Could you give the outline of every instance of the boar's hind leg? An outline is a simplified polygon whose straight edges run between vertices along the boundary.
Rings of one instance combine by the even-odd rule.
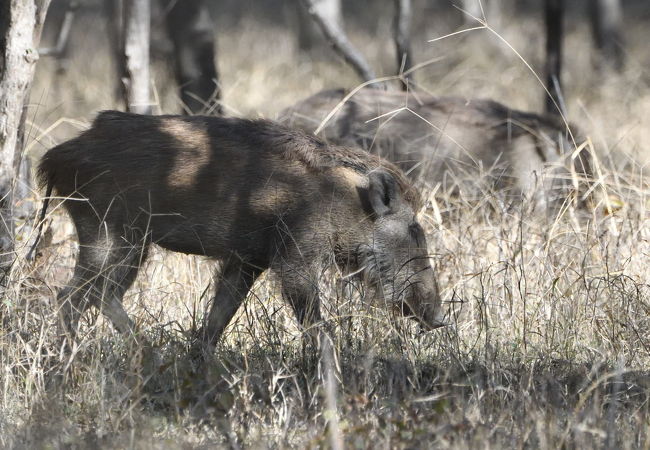
[[[126,333],[133,331],[133,323],[126,313],[121,302],[124,294],[134,281],[140,265],[147,256],[147,246],[128,245],[122,241],[119,245],[112,245],[96,240],[91,244],[80,235],[79,254],[72,279],[58,297],[62,322],[64,331],[74,337],[79,319],[83,312],[90,306],[95,306],[101,308],[102,312],[112,323],[119,332]]]
[[[214,346],[246,297],[248,292],[257,278],[263,270],[244,264],[239,260],[234,258],[224,264],[221,272],[220,279],[207,319],[207,321],[201,334],[204,343]]]

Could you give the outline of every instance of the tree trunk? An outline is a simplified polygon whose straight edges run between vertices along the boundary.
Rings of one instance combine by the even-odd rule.
[[[562,112],[561,79],[563,32],[564,0],[545,0],[546,51],[546,65],[545,69],[546,83],[546,87],[551,96],[545,93],[545,112],[551,114],[558,114]]]
[[[412,65],[412,50],[410,44],[410,37],[412,10],[411,0],[395,0],[394,37],[396,49],[397,61],[399,74],[409,70]],[[410,74],[405,77],[402,83],[403,90],[407,89],[409,80],[412,78]]]
[[[0,288],[2,290],[6,273],[14,259],[14,219],[20,215],[26,215],[29,210],[25,201],[25,196],[29,191],[29,174],[25,166],[21,166],[27,103],[38,55],[37,49],[48,6],[50,0],[0,0],[0,198],[0,266],[2,270]]]
[[[336,52],[340,54],[344,59],[357,73],[365,82],[376,78],[374,73],[363,56],[352,44],[347,37],[341,25],[332,21],[330,17],[324,16],[321,4],[322,0],[302,0],[304,6],[312,18],[319,27]]]
[[[174,46],[175,66],[176,76],[184,109],[187,114],[214,113],[221,114],[222,110],[220,103],[220,91],[215,59],[215,42],[214,25],[207,7],[207,0],[173,0],[171,9],[167,12],[166,23],[168,31]],[[162,3],[170,3],[167,0]]]
[[[624,57],[623,48],[624,42],[622,30],[623,14],[620,0],[590,0],[592,32],[595,46],[601,53],[600,58],[602,62],[611,64],[617,70],[622,70],[624,66]]]
[[[150,33],[150,0],[125,0],[122,4],[123,18],[122,22],[123,44],[121,55],[122,61],[122,73],[123,93],[128,111],[143,114],[151,114],[149,61]]]

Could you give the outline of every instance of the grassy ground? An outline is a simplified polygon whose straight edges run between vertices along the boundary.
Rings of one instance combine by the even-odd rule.
[[[479,202],[438,192],[433,195],[442,215],[426,210],[422,215],[452,326],[424,335],[385,311],[360,300],[364,295],[331,274],[323,285],[327,320],[336,325],[335,364],[315,365],[313,355],[303,354],[300,335],[288,308],[279,299],[272,279],[263,276],[221,343],[208,373],[198,373],[187,353],[188,339],[209,299],[215,264],[204,259],[156,251],[124,301],[141,330],[158,346],[165,365],[160,374],[145,383],[140,376],[139,353],[95,313],[88,313],[74,358],[63,357],[56,338],[55,294],[70,277],[76,250],[74,232],[66,216],[53,208],[46,246],[36,264],[19,260],[12,274],[11,291],[0,306],[0,448],[77,448],[330,447],[338,438],[354,448],[596,447],[649,448],[650,321],[648,189],[642,168],[650,158],[650,64],[646,47],[647,27],[640,15],[630,19],[626,29],[628,66],[622,74],[595,72],[586,25],[577,14],[569,19],[566,86],[569,115],[592,140],[604,171],[601,189],[616,199],[616,213],[607,215],[602,205],[587,213],[571,209],[556,219],[529,213],[529,205],[510,211],[500,208],[495,196],[487,196]],[[482,30],[429,43],[461,24],[430,10],[418,15],[414,44],[418,61],[441,58],[415,74],[420,87],[435,94],[494,98],[517,108],[540,110],[543,95],[536,77],[495,31],[536,69],[541,67],[543,43],[540,22],[533,17],[506,12],[487,18],[496,31]],[[219,18],[219,60],[226,108],[230,114],[273,117],[283,108],[325,87],[356,86],[354,74],[326,52],[299,54],[292,30],[249,13],[236,20]],[[54,61],[41,60],[33,88],[28,153],[33,158],[88,124],[96,110],[116,107],[101,20],[88,13],[74,31],[75,48],[67,74],[58,77]],[[350,27],[351,35],[381,74],[392,74],[389,13],[374,28],[364,22]],[[179,111],[169,66],[158,57],[153,74],[158,108],[163,112]],[[332,365],[337,368],[335,378],[325,376]]]

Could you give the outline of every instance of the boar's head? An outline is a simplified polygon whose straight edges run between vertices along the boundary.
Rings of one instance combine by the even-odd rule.
[[[371,214],[370,223],[372,229],[365,234],[367,241],[360,246],[358,255],[360,271],[366,283],[375,288],[387,304],[405,316],[414,318],[426,329],[434,329],[444,325],[440,298],[436,278],[428,253],[426,238],[423,229],[417,221],[413,203],[406,199],[403,190],[390,172],[380,170],[369,173],[367,197]]]

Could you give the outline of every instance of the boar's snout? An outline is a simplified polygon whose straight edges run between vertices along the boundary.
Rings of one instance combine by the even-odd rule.
[[[428,331],[449,325],[444,321],[444,314],[439,306],[436,308],[433,304],[426,304],[422,316],[416,316],[416,318],[425,331]]]
[[[411,317],[417,321],[425,331],[433,330],[447,325],[444,320],[444,313],[441,308],[441,303],[436,282],[434,277],[433,270],[430,268],[421,272],[429,276],[422,280],[418,283],[411,286],[411,295],[406,298],[403,302],[402,313],[407,316]]]
[[[396,303],[396,308],[400,315],[416,320],[424,332],[431,331],[448,325],[444,319],[444,314],[439,305],[436,297],[427,302],[422,302],[416,299],[409,301],[405,300],[401,302]]]

